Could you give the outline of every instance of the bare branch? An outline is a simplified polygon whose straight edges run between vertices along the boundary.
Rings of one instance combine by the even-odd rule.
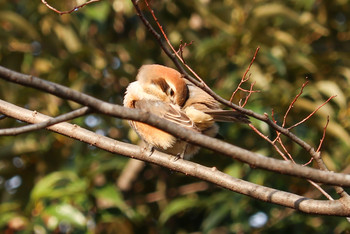
[[[59,133],[95,146],[101,149],[114,153],[137,159],[168,168],[173,171],[180,172],[214,184],[226,189],[246,195],[263,201],[281,205],[287,207],[311,214],[342,216],[350,216],[350,200],[345,200],[326,201],[324,200],[315,200],[290,193],[255,184],[232,177],[218,170],[203,166],[190,161],[180,159],[174,161],[172,156],[156,151],[150,157],[143,152],[140,147],[115,140],[92,132],[78,126],[67,123],[59,123],[47,128],[50,130]],[[33,111],[28,110],[0,100],[0,110],[6,110],[5,114],[14,118],[31,123],[38,123],[48,121],[50,117],[37,113],[33,116]]]

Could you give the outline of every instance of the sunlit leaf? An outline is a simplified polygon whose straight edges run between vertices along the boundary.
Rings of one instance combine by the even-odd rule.
[[[79,38],[77,36],[73,29],[69,26],[67,26],[59,24],[55,24],[53,27],[55,32],[57,36],[64,44],[68,51],[72,53],[77,52],[81,50],[82,45]]]
[[[83,213],[76,208],[69,204],[60,204],[56,205],[52,205],[47,209],[44,212],[55,217],[60,221],[64,221],[69,223],[75,226],[82,227],[86,225],[87,220]]]
[[[346,108],[347,99],[346,98],[343,92],[339,86],[338,85],[338,84],[333,81],[329,81],[325,80],[324,81],[320,81],[316,83],[316,88],[317,86],[318,90],[324,94],[329,97],[332,96],[336,95],[336,97],[332,99],[332,103],[333,102],[337,103],[340,108]]]

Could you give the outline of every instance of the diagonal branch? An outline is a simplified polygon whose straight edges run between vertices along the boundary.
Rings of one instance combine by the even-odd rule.
[[[295,209],[310,214],[316,214],[340,216],[350,216],[350,202],[343,198],[334,201],[316,200],[311,199],[290,193],[251,183],[228,175],[214,168],[206,167],[190,161],[179,159],[175,162],[172,156],[159,152],[155,151],[151,157],[144,153],[140,147],[115,140],[92,132],[78,126],[67,123],[59,123],[47,128],[50,130],[59,133],[95,146],[101,149],[117,154],[121,154],[128,157],[134,158],[168,168],[168,169],[186,174],[214,184],[226,189],[246,195],[263,201],[272,203]],[[8,116],[31,123],[38,123],[47,121],[51,118],[39,113],[33,114],[33,111],[28,110],[0,100],[0,110]]]
[[[176,124],[156,116],[143,110],[133,109],[127,108],[102,101],[86,94],[70,89],[62,85],[40,79],[36,77],[19,73],[0,66],[0,78],[5,80],[41,90],[59,97],[77,102],[82,105],[90,107],[93,111],[120,118],[125,119],[133,120],[149,124],[165,131],[181,139],[196,145],[204,147],[225,155],[248,164],[255,168],[261,168],[276,172],[312,180],[316,182],[333,185],[350,186],[350,175],[319,170],[294,164],[287,162],[263,156],[211,137],[180,127]],[[7,115],[6,109],[0,109],[1,113]]]

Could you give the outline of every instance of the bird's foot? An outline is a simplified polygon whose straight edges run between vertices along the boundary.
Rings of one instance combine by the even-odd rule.
[[[152,145],[148,144],[145,145],[145,146],[141,148],[141,152],[145,155],[149,157],[152,156],[153,153],[155,149]]]

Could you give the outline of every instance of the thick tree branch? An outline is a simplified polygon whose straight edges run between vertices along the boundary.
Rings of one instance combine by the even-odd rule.
[[[68,88],[64,86],[40,79],[36,77],[22,74],[0,66],[0,78],[8,81],[13,82],[44,91],[65,99],[74,101],[83,105],[91,108],[95,111],[108,115],[124,119],[134,120],[149,124],[165,131],[181,139],[189,142],[212,150],[248,164],[255,168],[261,168],[280,173],[299,177],[312,180],[316,182],[333,185],[346,186],[350,186],[350,175],[319,170],[294,164],[290,162],[283,161],[263,156],[238,147],[214,138],[209,137],[184,128],[179,127],[178,125],[142,110],[126,108],[121,106],[108,103],[93,97]],[[6,108],[3,107],[0,112],[6,115]]]
[[[104,150],[155,164],[188,175],[207,181],[224,188],[264,201],[292,208],[306,213],[323,215],[344,216],[350,216],[350,202],[344,198],[333,201],[315,200],[290,193],[255,184],[232,177],[220,171],[215,168],[211,168],[200,165],[193,162],[180,159],[175,162],[172,156],[156,151],[150,156],[144,154],[140,147],[115,140],[92,132],[78,126],[67,123],[59,123],[47,128],[50,130],[95,146]],[[44,115],[37,112],[28,110],[0,100],[0,111],[8,116],[30,123],[38,123],[50,120],[50,117]]]

